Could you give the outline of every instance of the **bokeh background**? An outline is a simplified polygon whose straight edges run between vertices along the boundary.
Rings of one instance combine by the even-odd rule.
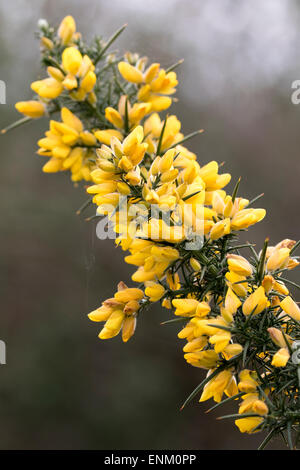
[[[230,412],[231,407],[205,416],[209,404],[192,403],[184,411],[178,412],[183,400],[204,376],[202,372],[185,364],[175,326],[160,326],[160,321],[168,318],[168,312],[155,308],[144,315],[132,340],[124,346],[119,338],[105,342],[97,340],[98,325],[89,321],[85,315],[113,293],[119,280],[130,281],[131,268],[123,263],[122,254],[110,240],[102,242],[95,237],[95,227],[76,215],[76,210],[86,199],[81,189],[74,189],[66,174],[48,175],[41,172],[42,162],[36,154],[36,142],[47,127],[47,120],[40,120],[0,137],[1,275],[1,300],[0,337],[7,343],[7,366],[0,366],[0,449],[255,449],[263,436],[245,436],[240,434],[231,421],[215,421],[218,415]],[[286,237],[297,239],[299,235],[298,203],[299,187],[300,107],[291,103],[291,83],[300,77],[299,31],[300,5],[296,0],[240,0],[153,0],[147,3],[136,0],[30,0],[0,0],[0,79],[7,83],[7,105],[0,105],[0,128],[18,118],[14,102],[32,97],[29,85],[39,74],[39,46],[33,35],[39,18],[46,18],[55,25],[68,13],[76,17],[78,29],[89,39],[96,33],[107,37],[124,23],[129,25],[116,45],[122,51],[138,51],[167,67],[183,57],[185,61],[179,70],[178,102],[172,108],[182,121],[185,134],[203,127],[206,132],[189,144],[203,164],[213,159],[224,163],[224,170],[233,174],[230,190],[239,176],[243,176],[240,193],[250,198],[264,191],[265,197],[258,203],[268,210],[267,218],[243,237],[261,246],[266,235],[275,243]],[[281,448],[281,443],[275,442],[272,448]]]

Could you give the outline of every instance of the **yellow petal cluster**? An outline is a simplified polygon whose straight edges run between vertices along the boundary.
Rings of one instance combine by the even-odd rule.
[[[39,149],[38,154],[50,158],[43,167],[43,171],[47,173],[70,170],[73,181],[78,181],[83,179],[87,181],[91,180],[91,172],[94,167],[95,153],[93,149],[97,142],[95,136],[90,132],[85,130],[82,123],[79,118],[65,107],[61,111],[61,122],[50,120],[50,129],[45,133],[45,137],[38,141]]]
[[[150,103],[152,111],[160,112],[170,107],[172,100],[169,96],[175,93],[178,82],[176,74],[174,71],[168,72],[165,69],[161,68],[159,63],[152,63],[145,71],[144,69],[145,61],[138,61],[135,66],[122,60],[118,65],[119,72],[126,81],[136,84],[139,88],[138,95],[138,101]]]
[[[37,80],[30,85],[32,89],[41,99],[50,100],[54,99],[60,96],[65,89],[71,98],[78,101],[89,100],[92,105],[96,100],[96,96],[93,91],[96,81],[95,67],[88,55],[82,55],[76,46],[65,47],[62,53],[61,62],[58,66],[49,66],[47,70],[49,77],[42,80]]]
[[[118,285],[118,289],[113,298],[108,299],[103,302],[102,306],[88,314],[89,319],[96,322],[105,322],[104,326],[99,334],[99,339],[108,339],[117,336],[122,329],[122,338],[123,342],[127,342],[133,335],[135,331],[138,312],[140,308],[140,301],[144,298],[144,294],[142,290],[135,288],[128,288],[122,281]]]

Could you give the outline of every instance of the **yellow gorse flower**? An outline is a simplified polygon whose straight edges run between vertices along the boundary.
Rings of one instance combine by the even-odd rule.
[[[166,72],[164,69],[160,68],[160,64],[156,63],[151,64],[147,69],[143,71],[144,61],[138,62],[136,66],[134,66],[122,60],[118,65],[119,71],[123,78],[129,82],[137,84],[139,86],[138,101],[150,103],[152,111],[159,112],[168,108],[169,108],[172,103],[172,99],[168,95],[174,94],[178,83],[176,73],[174,72]]]
[[[292,269],[299,265],[299,262],[294,258],[290,256],[291,250],[295,245],[297,243],[293,240],[288,239],[284,239],[275,246],[273,247],[268,247],[266,255],[266,270],[270,272],[278,270],[283,268]]]
[[[102,306],[89,314],[90,320],[98,322],[105,321],[105,325],[99,334],[99,339],[108,339],[117,336],[122,329],[122,338],[125,343],[131,338],[135,331],[137,315],[140,307],[140,302],[143,298],[144,294],[142,290],[135,288],[128,288],[122,281],[118,285],[118,290],[115,294],[114,297],[103,302]]]
[[[281,348],[274,354],[271,365],[272,364],[276,367],[285,367],[290,357],[290,355],[289,351],[287,347],[283,347],[285,348]]]
[[[232,289],[231,287],[228,287],[223,306],[221,306],[221,313],[223,317],[226,321],[230,322],[233,320],[233,316],[237,311],[240,306],[241,306],[242,302]]]
[[[76,23],[74,19],[71,15],[68,15],[62,20],[58,29],[57,33],[63,45],[64,44],[65,45],[70,43],[72,39],[74,39],[76,31]]]
[[[155,302],[161,299],[165,292],[165,288],[162,285],[152,281],[149,281],[145,283],[146,287],[145,292],[146,296],[148,296],[151,302]]]
[[[263,286],[260,286],[244,301],[242,309],[245,316],[246,315],[247,316],[251,314],[256,315],[262,312],[269,304],[269,302],[264,290]]]
[[[245,418],[241,418],[234,421],[236,425],[239,429],[241,433],[252,433],[256,431],[254,430],[258,431],[257,427],[263,423],[263,418],[257,417],[247,417]]]
[[[108,147],[103,145],[97,152],[98,156],[97,165],[100,169],[109,174],[115,174],[119,172],[124,172],[125,178],[130,184],[135,185],[139,184],[141,176],[140,175],[140,171],[138,164],[142,161],[148,144],[143,143],[143,129],[141,126],[137,126],[122,142],[115,136],[111,136],[111,145]]]
[[[239,376],[240,380],[238,384],[238,389],[243,392],[247,393],[251,393],[256,391],[258,385],[256,373],[253,372],[247,369],[243,369],[240,373]]]
[[[146,141],[153,153],[157,151],[157,147],[162,130],[164,124],[160,117],[158,113],[154,112],[144,121],[144,133],[146,137]],[[162,151],[166,150],[173,145],[182,140],[184,136],[180,131],[181,127],[181,123],[175,115],[170,115],[167,119],[163,135],[161,142],[161,149]],[[190,152],[188,155],[188,159],[196,160],[196,155]],[[180,155],[180,158],[177,163],[183,163],[183,155]],[[181,148],[177,148],[178,152]]]
[[[268,407],[264,401],[260,399],[257,393],[248,393],[243,396],[242,404],[241,402],[239,409],[239,414],[253,413],[264,416],[268,414]],[[237,419],[235,422],[241,433],[242,432],[252,433],[258,430],[257,429],[263,422],[263,418],[255,416],[253,417],[248,417]]]
[[[18,102],[15,104],[15,108],[21,113],[31,118],[37,118],[42,117],[45,113],[46,109],[45,106],[42,102],[31,100],[27,101],[22,101]]]
[[[229,397],[233,396],[238,392],[236,382],[231,370],[224,370],[218,374],[211,380],[206,384],[203,391],[199,401],[201,402],[212,398],[218,403],[221,401],[223,393],[224,393]]]
[[[208,303],[206,302],[198,302],[197,300],[193,299],[174,299],[172,302],[173,306],[176,308],[175,313],[174,311],[175,315],[184,316],[192,316],[203,317],[207,315],[210,311],[210,307]]]
[[[197,351],[185,354],[184,357],[188,363],[195,367],[207,369],[210,369],[215,368],[218,362],[219,358],[218,354],[213,350],[206,350],[204,351]]]
[[[243,257],[238,255],[230,254],[231,255],[227,255],[227,263],[230,271],[235,273],[241,276],[251,276],[253,271],[253,269],[250,263]]]
[[[136,127],[140,122],[151,110],[151,103],[135,103],[131,105],[126,95],[122,95],[119,101],[117,110],[112,107],[107,107],[105,110],[105,116],[107,120],[117,128],[124,129],[125,127],[126,115],[126,111],[128,115],[128,125],[129,129]]]
[[[280,306],[283,310],[286,313],[292,318],[296,320],[296,321],[300,321],[300,309],[296,303],[290,296],[288,296],[280,302]]]

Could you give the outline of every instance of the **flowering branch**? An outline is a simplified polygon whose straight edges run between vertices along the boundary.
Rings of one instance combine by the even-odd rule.
[[[220,174],[216,160],[202,166],[196,161],[196,155],[182,145],[201,132],[197,131],[185,136],[180,132],[181,124],[175,115],[167,115],[163,120],[158,114],[171,106],[178,82],[175,70],[182,60],[165,70],[157,62],[147,66],[147,59],[128,52],[122,58],[107,50],[125,29],[124,25],[106,42],[97,36],[90,46],[83,41],[73,18],[68,15],[55,30],[44,20],[39,21],[42,61],[49,77],[31,83],[35,96],[31,101],[18,102],[15,107],[26,117],[4,129],[3,133],[28,121],[43,116],[59,115],[60,120],[51,119],[49,129],[38,143],[38,154],[48,158],[42,170],[48,173],[69,171],[73,182],[88,182],[87,192],[91,198],[77,211],[81,214],[92,202],[97,208],[96,216],[108,221],[116,238],[115,243],[126,251],[125,262],[136,267],[132,279],[139,287],[128,287],[121,281],[116,293],[88,315],[91,321],[105,322],[98,336],[102,339],[112,338],[121,333],[124,343],[132,337],[145,309],[155,301],[175,314],[175,318],[162,323],[179,322],[183,325],[177,336],[187,341],[182,351],[188,364],[208,371],[206,377],[187,398],[182,408],[201,392],[200,402],[213,398],[216,403],[211,410],[226,402],[240,400],[238,412],[221,418],[233,418],[241,432],[268,431],[261,449],[276,435],[285,435],[289,448],[295,448],[300,435],[299,425],[300,345],[300,310],[285,284],[300,287],[284,277],[286,272],[300,264],[294,254],[300,243],[287,239],[271,247],[267,238],[260,253],[256,252],[252,243],[237,245],[238,233],[261,221],[265,216],[265,209],[249,207],[263,195],[250,200],[239,196],[240,178],[230,196],[224,189],[231,179],[230,173]],[[239,253],[242,249],[250,254],[249,259]]]

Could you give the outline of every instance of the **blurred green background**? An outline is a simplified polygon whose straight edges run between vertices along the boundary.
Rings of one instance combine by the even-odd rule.
[[[231,411],[231,406],[207,416],[204,412],[210,405],[193,403],[179,413],[182,402],[203,377],[203,371],[185,365],[176,326],[160,326],[160,321],[168,318],[168,312],[153,308],[140,319],[136,334],[126,345],[119,338],[105,342],[97,339],[99,325],[89,321],[85,315],[114,293],[118,280],[130,281],[132,269],[122,261],[122,254],[110,240],[101,241],[96,238],[94,225],[86,223],[74,213],[86,198],[82,190],[74,188],[66,174],[48,175],[41,172],[43,161],[36,154],[36,142],[47,128],[47,120],[40,120],[0,137],[1,221],[1,303],[0,338],[7,343],[7,366],[0,366],[0,449],[255,449],[264,436],[242,436],[231,421],[215,421],[217,416]],[[298,207],[299,181],[300,107],[291,103],[291,82],[300,78],[299,41],[300,6],[296,0],[235,1],[223,0],[154,0],[150,2],[111,0],[62,1],[54,0],[0,0],[0,78],[7,84],[7,105],[0,105],[0,128],[19,118],[13,103],[31,97],[30,84],[39,74],[39,45],[33,35],[39,17],[57,25],[67,13],[76,17],[78,29],[87,39],[98,33],[107,37],[125,22],[129,25],[116,46],[122,51],[137,51],[168,67],[182,57],[186,60],[179,70],[178,101],[171,110],[183,121],[183,131],[187,133],[203,127],[206,132],[189,144],[202,164],[214,159],[225,163],[224,170],[232,173],[231,191],[238,177],[243,176],[240,193],[250,198],[264,191],[265,195],[259,204],[267,209],[267,218],[244,235],[244,239],[254,241],[261,246],[266,235],[275,244],[283,238],[299,239]],[[282,447],[277,441],[272,448]]]

